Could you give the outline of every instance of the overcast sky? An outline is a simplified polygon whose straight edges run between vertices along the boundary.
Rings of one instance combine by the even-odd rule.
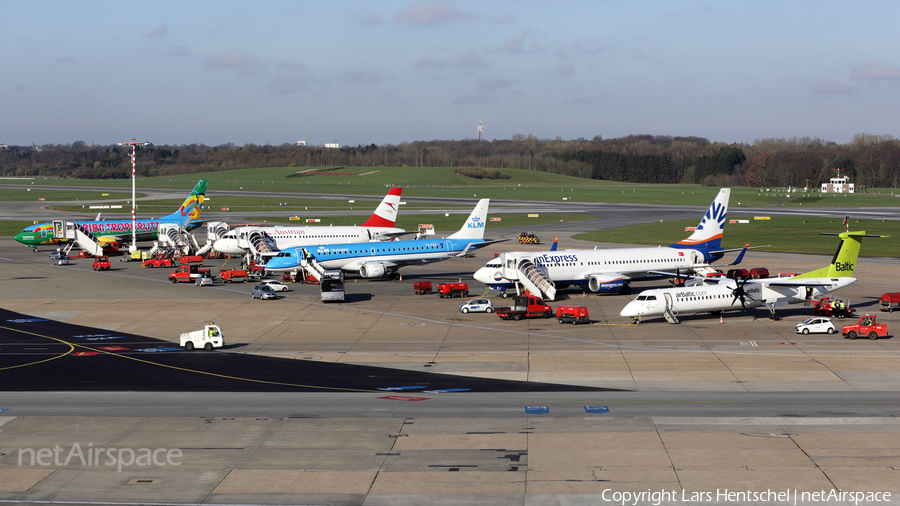
[[[644,134],[706,137],[712,141],[749,143],[767,137],[817,137],[845,144],[857,133],[900,135],[897,126],[900,115],[900,2],[776,1],[357,1],[58,1],[6,0],[0,3],[0,143],[19,145],[75,142],[108,144],[134,139],[162,144],[276,144],[305,140],[312,144],[393,144],[417,140],[477,138],[477,122],[483,121],[485,139],[508,139],[516,134],[568,139]]]

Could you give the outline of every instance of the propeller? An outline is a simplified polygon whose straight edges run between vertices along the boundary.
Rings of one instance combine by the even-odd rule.
[[[731,305],[733,305],[735,301],[740,300],[743,309],[746,313],[747,309],[745,303],[745,299],[746,293],[744,290],[744,286],[749,278],[745,278],[742,283],[738,283],[736,288],[731,292],[734,296]]]

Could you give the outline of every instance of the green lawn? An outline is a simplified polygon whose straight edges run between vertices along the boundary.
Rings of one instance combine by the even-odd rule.
[[[70,190],[49,190],[25,188],[18,189],[0,188],[0,203],[4,202],[19,201],[39,201],[43,199],[46,201],[67,201],[90,200],[131,200],[131,193],[117,192],[86,191]],[[143,194],[137,194],[138,197],[143,197]]]
[[[798,253],[833,254],[837,246],[837,238],[833,236],[822,236],[820,232],[844,232],[846,228],[841,219],[789,217],[773,217],[766,221],[757,221],[751,216],[734,216],[729,212],[729,219],[748,219],[750,224],[726,224],[722,245],[726,248],[739,248],[749,241],[751,246],[772,245],[760,251],[777,251]],[[675,220],[606,230],[577,235],[575,239],[622,244],[651,245],[669,245],[688,237],[692,232],[686,232],[683,228],[697,226],[697,220]],[[850,231],[865,231],[870,234],[888,235],[890,237],[864,239],[860,255],[865,256],[900,257],[900,221],[851,220]]]

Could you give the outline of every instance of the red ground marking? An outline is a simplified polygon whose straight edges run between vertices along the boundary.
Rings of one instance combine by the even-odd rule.
[[[382,397],[378,397],[377,399],[397,400],[404,401],[418,401],[429,400],[430,398],[419,397],[397,396],[386,396]]]
[[[98,349],[110,351],[127,350],[128,348],[117,346],[110,346],[108,347],[98,347]]]
[[[792,342],[782,342],[781,345],[795,345],[798,343]]]
[[[75,352],[77,353],[72,353],[72,356],[94,356],[98,354],[100,352]]]

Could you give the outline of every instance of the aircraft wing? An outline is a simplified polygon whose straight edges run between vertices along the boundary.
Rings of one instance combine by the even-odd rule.
[[[830,286],[834,284],[835,280],[828,278],[802,278],[798,279],[790,278],[766,278],[764,279],[748,280],[748,283],[755,284],[763,284],[769,286],[800,287],[809,287]]]

